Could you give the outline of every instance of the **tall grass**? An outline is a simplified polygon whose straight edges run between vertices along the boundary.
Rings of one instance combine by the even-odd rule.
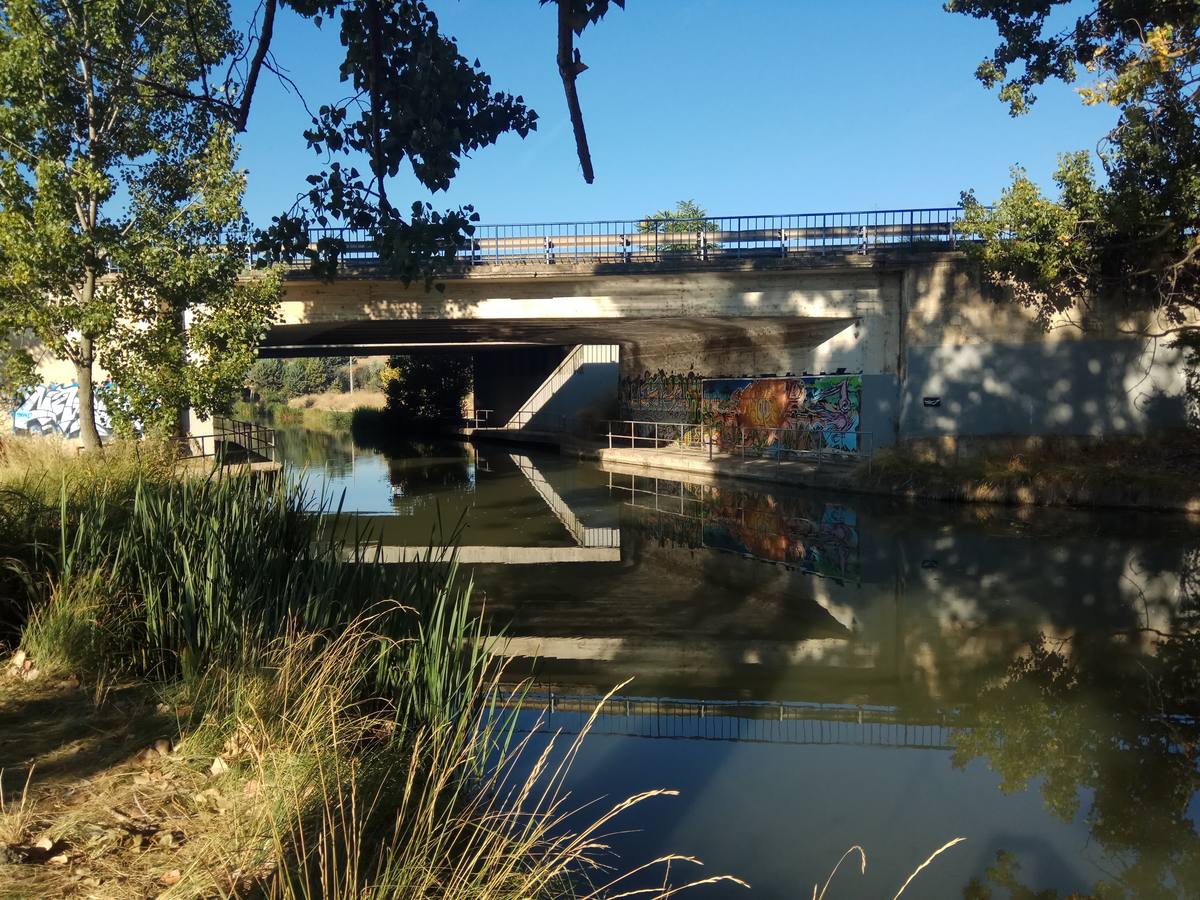
[[[471,586],[450,552],[432,552],[416,565],[380,566],[370,540],[332,510],[306,503],[303,486],[249,477],[185,477],[153,465],[133,465],[102,489],[87,490],[87,478],[109,477],[69,459],[60,461],[56,496],[43,481],[24,483],[17,493],[36,506],[36,520],[56,526],[44,543],[43,576],[31,581],[35,605],[21,641],[43,669],[77,672],[99,683],[117,677],[153,682],[181,715],[181,760],[222,760],[218,782],[240,797],[254,783],[255,793],[236,817],[189,841],[190,859],[169,894],[311,898],[477,898],[602,897],[621,893],[604,887],[604,833],[629,806],[662,793],[653,791],[592,815],[570,807],[564,779],[578,742],[554,762],[554,740],[521,778],[518,763],[529,746],[515,738],[516,710],[499,688],[501,674],[486,648],[482,624],[470,611]],[[199,775],[187,768],[177,773],[184,782]],[[671,856],[659,866],[687,864]]]

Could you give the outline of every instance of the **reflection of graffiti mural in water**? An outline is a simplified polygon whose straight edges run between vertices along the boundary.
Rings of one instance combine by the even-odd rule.
[[[13,413],[13,431],[29,434],[57,434],[69,438],[78,438],[80,433],[78,384],[62,385],[39,385]],[[111,423],[102,400],[97,397],[94,402],[96,425],[102,440],[112,437]]]
[[[644,527],[659,544],[691,548],[705,547],[790,566],[809,573],[842,581],[857,582],[860,578],[859,543],[856,512],[846,506],[790,496],[779,497],[737,488],[684,484],[666,480],[629,476],[628,484],[612,480],[613,490],[626,497],[629,506],[639,511],[635,527]]]
[[[861,375],[821,375],[775,378],[705,379],[702,384],[704,422],[717,427],[717,440],[724,449],[747,445],[769,450],[833,449],[854,452],[858,451],[862,384]]]
[[[628,419],[654,421],[695,423],[700,421],[702,377],[693,372],[685,374],[669,373],[660,370],[656,373],[647,372],[637,376],[626,376],[620,382],[620,408],[622,417]]]
[[[856,516],[854,511],[838,504],[804,504],[805,509],[791,503],[785,506],[769,495],[741,494],[728,502],[719,502],[709,510],[704,527],[704,545],[769,561],[787,564],[807,572],[842,581],[859,580],[858,539]]]

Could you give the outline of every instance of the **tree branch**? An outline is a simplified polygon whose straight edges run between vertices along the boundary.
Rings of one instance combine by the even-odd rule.
[[[277,5],[277,0],[266,0],[263,21],[258,44],[247,77],[243,95],[233,125],[236,132],[245,132],[252,100],[258,78],[270,48]]]
[[[591,184],[595,180],[582,113],[576,87],[576,80],[581,64],[576,61],[573,44],[572,9],[574,0],[558,0],[558,47],[557,62],[565,93],[576,144],[578,157],[581,165],[585,182]]]

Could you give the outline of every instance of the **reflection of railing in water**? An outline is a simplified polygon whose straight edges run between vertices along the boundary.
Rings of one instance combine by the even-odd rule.
[[[712,700],[617,696],[609,699],[591,727],[590,733],[656,739],[685,739],[815,745],[856,745],[907,748],[949,749],[949,735],[956,724],[942,713],[933,719],[908,720],[894,707],[834,704],[792,701]],[[509,700],[505,705],[542,713],[536,732],[579,733],[602,698],[598,695],[574,695],[546,691],[526,694],[518,700]],[[534,722],[524,722],[523,730],[533,730]]]
[[[675,541],[679,535],[687,547],[703,547],[768,561],[843,583],[859,579],[857,518],[853,510],[838,504],[796,499],[790,512],[781,502],[746,503],[759,495],[735,489],[693,484],[651,476],[625,475],[608,472],[609,490],[629,493],[626,506],[644,512],[671,517],[668,521],[693,524],[667,530]],[[616,481],[621,478],[629,480],[626,485]]]

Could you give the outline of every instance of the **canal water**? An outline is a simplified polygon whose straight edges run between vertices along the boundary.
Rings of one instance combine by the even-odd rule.
[[[847,848],[861,844],[869,859],[865,877],[850,865],[838,875],[827,897],[890,897],[927,855],[953,837],[967,838],[924,870],[906,897],[1200,897],[1200,774],[1200,644],[1191,627],[1200,588],[1200,531],[1179,516],[912,503],[840,493],[650,478],[525,448],[414,440],[383,454],[354,447],[350,438],[286,429],[279,443],[287,465],[362,519],[398,559],[458,525],[461,558],[474,570],[478,599],[516,673],[534,677],[539,691],[521,723],[540,729],[535,743],[579,731],[597,696],[628,680],[597,721],[570,773],[572,799],[616,801],[654,787],[679,791],[631,809],[610,841],[625,865],[674,851],[703,860],[701,874],[732,873],[754,886],[701,889],[697,896],[809,897]]]

